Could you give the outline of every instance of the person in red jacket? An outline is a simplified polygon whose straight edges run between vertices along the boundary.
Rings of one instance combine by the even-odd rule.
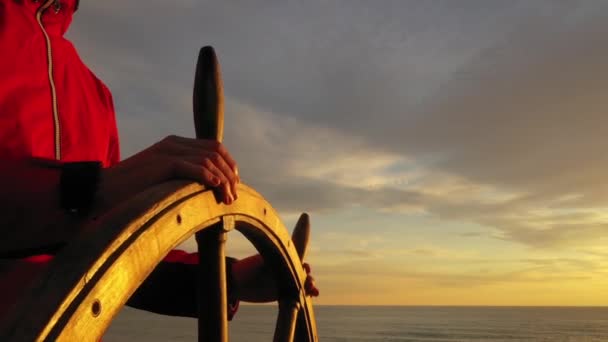
[[[222,144],[215,141],[170,136],[125,160],[120,160],[119,143],[112,94],[81,60],[72,44],[63,37],[78,6],[78,0],[0,0],[0,190],[0,215],[4,230],[0,244],[0,258],[22,258],[26,265],[48,262],[65,244],[86,219],[102,213],[117,204],[152,186],[174,178],[189,179],[218,189],[223,203],[230,204],[239,197],[235,186],[240,180],[237,164]],[[193,296],[196,292],[195,255],[173,250],[127,304],[160,313],[196,317],[196,304]],[[267,273],[260,255],[229,263],[230,271],[240,290],[233,300],[268,301],[276,299],[276,289],[267,282],[258,282],[258,275]],[[310,295],[319,295],[310,275],[305,286]],[[171,301],[162,300],[165,293],[171,293]]]

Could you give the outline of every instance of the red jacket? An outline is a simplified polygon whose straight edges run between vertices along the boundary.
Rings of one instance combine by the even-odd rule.
[[[119,144],[112,98],[108,89],[89,69],[81,60],[71,42],[63,36],[70,24],[77,0],[45,1],[23,0],[19,1],[3,0],[0,4],[0,104],[0,158],[31,156],[68,161],[98,160],[109,166],[119,161]]]
[[[72,43],[64,37],[78,4],[78,0],[0,0],[0,160],[33,157],[52,159],[66,162],[75,161],[101,161],[106,168],[120,161],[118,134],[112,97],[108,89],[81,60]],[[197,255],[173,250],[167,258],[155,271],[150,278],[134,296],[131,303],[138,307],[158,312],[186,316],[196,316],[195,288]],[[36,256],[29,259],[33,262],[48,262],[49,256]]]

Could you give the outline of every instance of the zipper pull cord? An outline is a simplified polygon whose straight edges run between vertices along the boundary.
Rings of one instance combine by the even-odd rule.
[[[53,0],[53,5],[55,13],[56,14],[60,11],[62,7],[61,4],[60,0]],[[37,3],[41,0],[31,0],[35,3]]]
[[[61,4],[60,0],[54,0],[54,4],[53,4],[55,12],[56,15],[61,9]]]

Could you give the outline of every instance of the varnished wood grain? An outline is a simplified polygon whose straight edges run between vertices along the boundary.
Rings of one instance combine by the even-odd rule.
[[[287,231],[280,221],[276,212],[256,191],[244,185],[239,185],[239,200],[229,206],[218,203],[213,193],[199,185],[180,182],[170,182],[149,190],[117,208],[97,222],[92,222],[80,236],[55,258],[48,270],[33,286],[23,293],[15,310],[0,325],[0,341],[42,341],[46,340],[75,341],[97,341],[128,298],[169,251],[199,230],[207,229],[220,221],[224,215],[234,216],[235,228],[247,237],[276,271],[281,295],[285,300],[296,299],[301,305],[300,316],[304,317],[297,330],[304,340],[317,341],[316,328],[311,300],[304,293],[304,283],[306,275]],[[97,301],[101,307],[99,315],[93,315],[93,306]]]
[[[300,260],[304,261],[306,254],[308,245],[310,238],[310,219],[307,213],[303,213],[299,218],[293,230],[291,239],[298,253]]]
[[[300,303],[296,300],[284,300],[279,303],[279,314],[277,319],[273,341],[276,342],[280,342],[287,341],[292,342],[294,339],[297,321],[298,313],[300,309]]]
[[[196,137],[200,139],[207,139],[216,140],[221,142],[223,139],[224,117],[224,103],[223,86],[219,62],[216,54],[213,48],[209,46],[205,46],[199,51],[199,55],[197,61],[193,94],[193,108]]]
[[[209,228],[202,231],[196,234],[196,238],[199,255],[199,272],[198,277],[199,281],[198,298],[199,317],[198,318],[198,341],[228,341],[228,335],[227,308],[228,304],[227,297],[227,288],[225,254],[225,244],[227,237],[227,232],[224,228],[224,219]]]
[[[198,275],[201,285],[198,292],[199,309],[198,326],[198,342],[209,341],[228,342],[227,303],[227,290],[225,256],[225,241],[227,237],[222,222],[210,229],[196,233],[197,246],[199,253],[199,260]],[[200,49],[197,62],[193,95],[193,113],[196,135],[197,139],[215,140],[221,143],[223,136],[224,116],[223,105],[223,89],[219,64],[214,48],[207,46]]]

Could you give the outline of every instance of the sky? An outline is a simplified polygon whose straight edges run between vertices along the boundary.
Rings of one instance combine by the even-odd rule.
[[[255,188],[278,210],[286,226],[292,228],[300,212],[309,212],[312,223],[312,239],[308,258],[321,292],[316,304],[412,305],[608,305],[608,182],[608,154],[605,150],[608,128],[608,44],[608,1],[599,0],[569,1],[501,1],[497,0],[421,1],[241,1],[151,0],[144,1],[83,1],[68,35],[87,64],[113,91],[124,159],[170,134],[194,137],[191,102],[194,69],[198,50],[202,45],[214,45],[221,64],[226,100],[224,143],[238,162],[243,182]],[[229,236],[229,253],[241,257],[256,252],[236,231]],[[190,240],[183,247],[191,250],[195,244]]]

